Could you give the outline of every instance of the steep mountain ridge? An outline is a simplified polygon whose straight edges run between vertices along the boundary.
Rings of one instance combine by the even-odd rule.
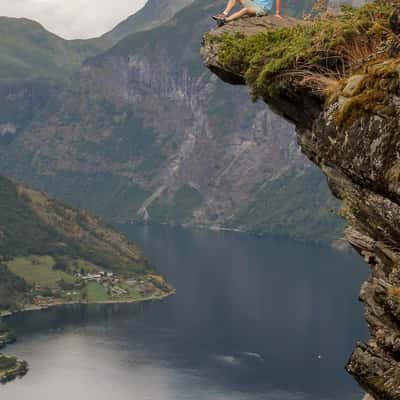
[[[400,297],[400,254],[399,145],[399,84],[400,56],[399,37],[393,32],[399,32],[397,14],[389,20],[392,11],[400,6],[398,2],[379,1],[356,9],[347,8],[340,17],[327,17],[287,28],[288,20],[277,21],[272,17],[264,17],[264,26],[254,27],[254,20],[242,20],[206,34],[202,51],[205,63],[214,73],[227,82],[248,85],[254,97],[261,98],[288,119],[296,124],[297,136],[303,152],[326,173],[331,190],[342,202],[341,213],[347,221],[346,238],[371,266],[371,275],[361,288],[360,298],[365,306],[365,314],[371,338],[367,343],[358,342],[346,369],[375,400],[392,400],[400,398],[400,317],[399,313]]]
[[[124,221],[148,219],[161,222],[220,228],[239,229],[290,236],[302,239],[325,241],[340,236],[341,226],[336,217],[329,212],[337,206],[322,183],[322,177],[299,152],[292,127],[262,106],[253,107],[244,90],[238,91],[222,84],[202,69],[197,47],[203,32],[213,24],[209,16],[222,9],[224,0],[195,2],[182,10],[169,22],[155,29],[130,35],[108,51],[88,60],[66,88],[57,92],[27,127],[16,134],[8,134],[1,149],[4,153],[0,165],[5,173],[66,200],[76,206],[87,208],[111,220]],[[283,202],[300,184],[303,190],[297,190],[296,202]],[[281,210],[271,209],[267,204],[273,204]]]
[[[65,79],[72,73],[78,70],[82,62],[104,50],[110,45],[107,41],[102,39],[78,40],[65,40],[46,30],[43,26],[36,22],[28,19],[20,18],[0,17],[0,81],[21,79],[26,80],[44,79],[49,80],[59,80]]]
[[[33,119],[46,105],[54,92],[59,91],[72,74],[79,70],[83,61],[103,51],[112,44],[103,39],[83,40],[66,40],[54,35],[37,22],[22,18],[0,17],[0,144],[8,143],[29,125]]]
[[[194,0],[149,0],[143,8],[120,23],[111,31],[98,38],[83,40],[66,40],[48,31],[38,22],[24,18],[16,18],[0,16],[0,83],[5,80],[34,80],[43,79],[53,81],[66,80],[73,73],[79,69],[83,61],[103,52],[114,45],[120,40],[133,33],[150,29],[167,21],[171,18],[181,9]]]
[[[125,36],[157,24],[153,20],[159,15],[167,19],[171,16],[181,7],[185,6],[185,0],[169,0],[162,3],[149,1],[144,8],[117,26],[110,36],[86,40],[66,40],[48,31],[37,22],[23,18],[0,17],[0,143],[9,143],[19,132],[28,127],[34,117],[45,108],[53,94],[63,89],[65,83],[78,71],[85,60],[105,51]],[[164,11],[159,10],[160,5]]]
[[[142,9],[130,16],[125,20],[121,22],[109,32],[102,36],[104,39],[113,41],[115,43],[120,40],[129,35],[141,31],[151,29],[169,20],[178,12],[187,5],[191,4],[195,0],[148,0]]]

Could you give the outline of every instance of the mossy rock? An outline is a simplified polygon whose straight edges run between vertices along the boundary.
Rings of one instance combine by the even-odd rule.
[[[229,32],[213,33],[206,35],[203,53],[205,62],[211,69],[219,67],[220,70],[230,71],[238,77],[242,78],[251,89],[255,98],[263,98],[267,100],[273,96],[276,88],[282,86],[282,81],[290,82],[292,80],[313,86],[318,79],[327,78],[339,80],[354,75],[353,66],[363,61],[356,53],[370,50],[387,39],[388,21],[392,8],[391,4],[382,1],[367,4],[357,9],[345,7],[341,16],[324,16],[312,22],[300,22],[293,26],[260,28],[257,32],[244,36],[239,25],[232,25]],[[351,90],[353,96],[359,89],[360,81],[356,82],[359,78],[352,78],[356,88]],[[321,97],[326,98],[325,93],[321,93]]]

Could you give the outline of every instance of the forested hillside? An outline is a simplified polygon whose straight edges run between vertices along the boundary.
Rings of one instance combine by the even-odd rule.
[[[20,308],[29,303],[33,297],[39,295],[58,298],[62,301],[68,301],[62,296],[76,290],[76,300],[74,296],[69,301],[80,300],[113,300],[111,279],[102,278],[102,285],[96,286],[94,281],[89,288],[84,285],[84,277],[89,274],[97,274],[101,271],[109,272],[119,277],[120,284],[124,286],[123,279],[149,277],[147,287],[129,287],[131,295],[139,300],[145,292],[149,295],[159,289],[161,294],[172,289],[161,278],[154,274],[154,270],[136,245],[128,240],[121,234],[106,225],[98,218],[83,210],[77,210],[50,198],[46,195],[18,185],[7,179],[0,178],[0,310]],[[96,295],[91,298],[90,289],[103,290],[102,287],[110,287],[109,297]]]

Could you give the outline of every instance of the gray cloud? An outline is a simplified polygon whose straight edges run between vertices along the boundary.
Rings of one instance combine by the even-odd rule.
[[[49,30],[67,39],[96,37],[108,31],[119,22],[135,12],[145,4],[147,0],[0,0],[0,15],[14,17],[23,17],[35,20],[39,22]]]

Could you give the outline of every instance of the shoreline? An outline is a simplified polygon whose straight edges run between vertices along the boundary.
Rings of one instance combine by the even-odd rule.
[[[162,301],[176,294],[176,289],[174,289],[169,292],[162,295],[152,296],[142,298],[138,299],[121,299],[117,300],[95,301],[73,301],[63,302],[52,304],[40,306],[30,305],[32,306],[25,307],[19,310],[13,311],[0,312],[0,318],[7,318],[17,314],[50,309],[63,306],[76,305],[89,305],[96,304],[100,305],[115,304],[131,304],[151,302]]]
[[[121,226],[125,225],[130,226],[148,226],[155,225],[173,228],[178,228],[186,230],[191,230],[208,231],[214,233],[230,233],[242,235],[247,235],[251,237],[262,239],[282,239],[291,241],[302,244],[311,245],[319,247],[326,247],[338,252],[339,253],[351,253],[352,249],[350,245],[347,241],[344,236],[333,238],[329,240],[303,239],[299,237],[295,237],[288,234],[276,235],[269,233],[261,233],[256,231],[239,228],[232,228],[216,225],[202,225],[180,224],[176,224],[165,222],[155,222],[151,221],[146,223],[141,220],[133,221],[115,222],[116,226]]]
[[[89,302],[67,302],[54,304],[50,304],[45,306],[34,306],[28,307],[12,312],[0,313],[0,318],[5,318],[21,313],[45,310],[58,307],[71,305],[112,304],[131,304],[153,302],[162,301],[176,294],[176,289],[172,289],[172,290],[161,295],[145,297],[138,299],[129,299],[113,300]],[[5,355],[4,353],[0,353],[0,359],[14,360],[15,364],[11,367],[0,372],[0,384],[5,384],[17,378],[21,378],[26,375],[29,369],[29,365],[27,361],[19,359],[10,355]],[[4,344],[3,349],[7,345],[15,342],[15,338],[12,342]]]

